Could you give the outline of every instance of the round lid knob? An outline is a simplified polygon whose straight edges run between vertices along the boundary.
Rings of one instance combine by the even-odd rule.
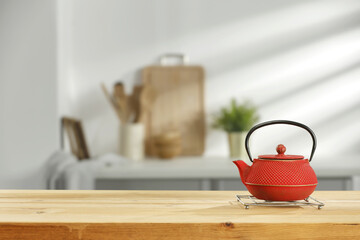
[[[286,147],[282,144],[279,144],[276,149],[277,153],[280,155],[284,155],[285,151],[286,151]]]
[[[279,144],[276,149],[276,150],[278,154],[276,155],[260,155],[259,158],[260,159],[279,160],[300,160],[304,159],[304,156],[300,155],[285,155],[286,148],[283,144]]]

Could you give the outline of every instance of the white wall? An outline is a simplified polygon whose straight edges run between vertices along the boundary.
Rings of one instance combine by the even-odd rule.
[[[184,0],[180,1],[156,0],[75,0],[0,0],[0,188],[44,188],[43,167],[47,157],[58,147],[58,126],[59,116],[66,114],[84,119],[87,138],[93,155],[117,150],[117,119],[99,89],[99,82],[105,82],[110,87],[116,80],[123,79],[129,92],[134,83],[140,82],[139,73],[144,66],[153,64],[161,54],[168,52],[183,52],[190,56],[191,63],[204,65],[207,73],[206,86],[206,108],[209,125],[212,115],[232,97],[239,99],[250,99],[260,106],[261,121],[280,118],[297,120],[313,127],[319,138],[318,155],[359,155],[360,135],[360,56],[360,2],[355,0],[302,1],[294,0],[249,1],[235,0],[220,1],[214,0]],[[310,144],[303,144],[308,138],[304,132],[296,131],[288,132],[277,128],[281,135],[266,129],[254,137],[262,139],[262,144],[254,144],[255,155],[261,151],[271,152],[278,142],[289,144],[293,153],[307,153]],[[206,155],[226,155],[228,151],[225,132],[212,130],[209,126],[208,130]]]
[[[30,1],[14,0],[0,0],[0,7],[0,188],[44,188],[45,184],[43,180],[43,166],[45,161],[54,150],[58,148],[58,124],[56,98],[56,75],[57,69],[56,60],[55,0],[34,0]]]
[[[355,0],[301,1],[276,0],[268,1],[245,1],[185,0],[179,1],[157,0],[153,1],[129,0],[78,0],[62,2],[59,7],[60,33],[61,50],[64,54],[61,59],[62,85],[60,89],[60,114],[70,114],[84,119],[87,136],[92,154],[99,154],[116,150],[117,136],[117,122],[115,116],[99,88],[99,82],[105,82],[109,86],[119,79],[124,80],[128,91],[139,78],[139,72],[142,67],[153,63],[160,54],[168,52],[182,52],[188,54],[192,63],[203,65],[206,69],[206,108],[210,124],[212,114],[234,97],[238,99],[250,99],[260,107],[261,120],[278,119],[290,119],[302,122],[314,128],[319,138],[318,154],[325,155],[359,154],[360,134],[360,107],[360,2]],[[273,136],[264,132],[263,146],[271,153],[275,145],[281,141],[297,147],[291,148],[294,153],[307,153],[310,144],[303,144],[307,134],[293,135],[299,132],[281,133],[285,136]],[[206,155],[227,155],[226,135],[221,131],[215,131],[209,128]]]

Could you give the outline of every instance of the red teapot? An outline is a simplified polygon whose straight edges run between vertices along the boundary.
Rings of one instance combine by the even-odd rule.
[[[308,127],[303,124],[297,122],[285,120],[276,120],[272,121],[264,122],[253,127],[248,133],[245,140],[245,147],[248,155],[253,164],[249,167],[243,160],[234,161],[239,170],[242,182],[253,196],[259,199],[274,201],[293,201],[305,199],[313,193],[318,183],[316,175],[309,163],[312,159],[316,148],[316,137],[313,131]],[[285,124],[297,126],[306,130],[312,136],[313,144],[311,154],[309,159],[304,159],[304,156],[298,155],[286,155],[285,153],[286,149],[284,145],[280,144],[276,147],[277,155],[261,155],[253,161],[249,149],[249,140],[252,133],[256,130],[262,127],[276,124]]]

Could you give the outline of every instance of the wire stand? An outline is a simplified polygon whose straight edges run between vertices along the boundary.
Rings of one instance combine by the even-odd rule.
[[[295,201],[275,201],[261,200],[256,198],[256,197],[249,195],[236,195],[236,197],[237,201],[244,205],[245,209],[249,209],[250,206],[274,206],[278,207],[299,206],[316,206],[320,210],[325,204],[310,196],[303,200]]]

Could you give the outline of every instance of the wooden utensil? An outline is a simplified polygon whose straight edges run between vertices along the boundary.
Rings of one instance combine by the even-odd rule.
[[[114,96],[116,96],[123,99],[126,99],[126,97],[124,85],[122,82],[117,82],[116,84],[115,82],[114,89]]]
[[[126,96],[124,87],[123,83],[119,82],[118,82],[114,85],[114,89],[113,96],[118,105],[121,110],[122,114],[123,122],[128,122],[129,114],[129,110],[127,105],[128,99],[127,99],[128,97]]]
[[[151,111],[145,112],[146,136],[146,154],[152,156],[156,155],[156,146],[155,148],[153,137],[163,133],[167,129],[169,125],[176,126],[182,134],[182,155],[200,155],[203,153],[205,144],[205,125],[204,102],[204,69],[200,66],[187,66],[183,61],[182,65],[174,66],[154,66],[146,67],[142,73],[142,81],[145,86],[149,86],[156,91],[157,98],[153,105]]]
[[[146,116],[147,112],[151,111],[153,104],[156,98],[156,93],[152,87],[150,86],[144,86],[140,94],[139,105],[139,110],[138,119],[136,119],[136,122],[144,122],[145,114]]]
[[[109,92],[103,83],[101,85],[103,91],[106,97],[110,103],[113,107],[122,123],[126,123],[130,120],[135,123],[142,122],[144,121],[144,118],[147,111],[151,110],[151,107],[156,98],[156,92],[152,87],[148,86],[135,86],[133,89],[133,93],[129,96],[126,95],[123,83],[119,82],[114,85],[113,95],[111,96]]]
[[[102,90],[110,104],[112,106],[116,113],[118,117],[121,122],[124,122],[123,115],[119,106],[115,99],[113,98],[107,89],[104,83],[101,83],[101,86]]]
[[[138,119],[139,119],[140,111],[140,103],[139,98],[140,100],[141,93],[143,90],[143,86],[141,85],[136,85],[138,86],[134,86],[133,91],[131,96],[132,102],[133,121],[133,123],[139,122]]]

